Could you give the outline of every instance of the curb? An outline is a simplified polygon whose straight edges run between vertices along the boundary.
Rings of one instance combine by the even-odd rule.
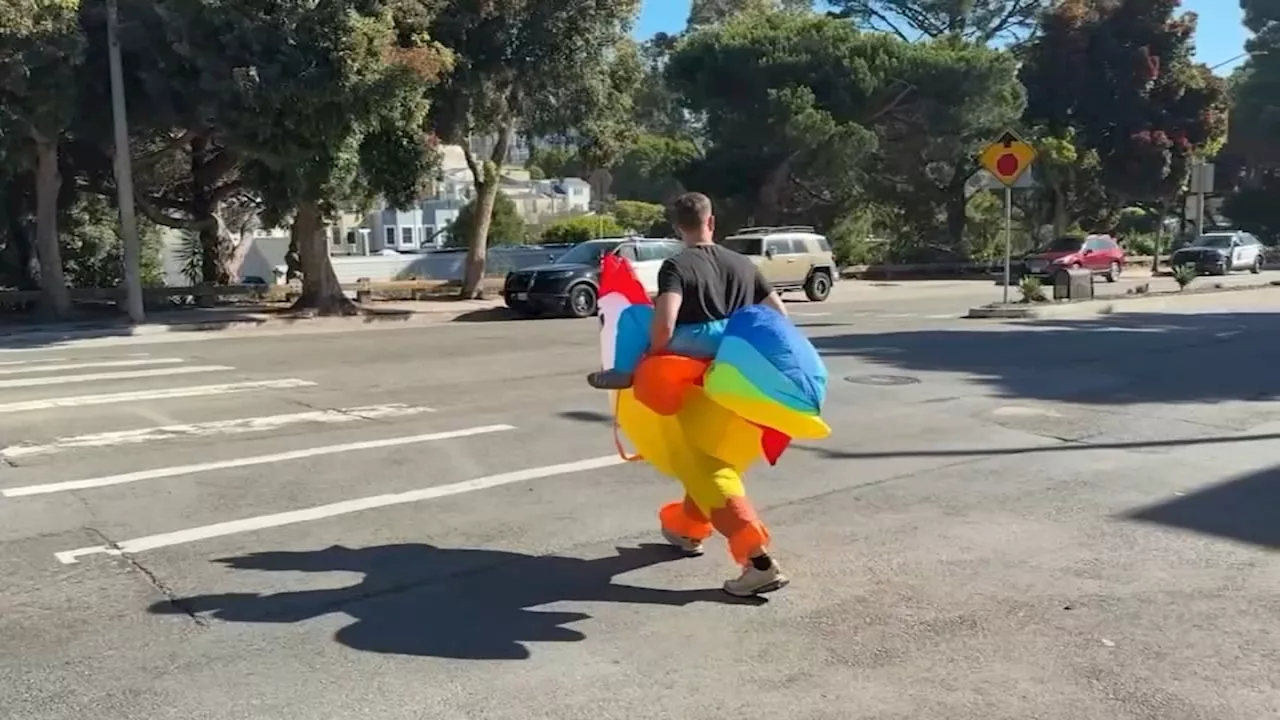
[[[1270,281],[1263,284],[1191,289],[1179,291],[1126,295],[1110,298],[1059,303],[1003,305],[994,304],[970,308],[963,317],[970,319],[1015,320],[1023,319],[1074,318],[1098,317],[1113,314],[1118,303],[1149,301],[1155,302],[1204,295],[1263,290],[1280,286],[1280,281]]]
[[[0,330],[0,344],[29,341],[93,339],[107,337],[141,337],[181,333],[208,333],[256,329],[300,327],[338,329],[344,326],[366,326],[378,324],[431,324],[454,321],[468,315],[493,312],[499,308],[472,308],[464,310],[432,311],[403,311],[385,310],[350,316],[317,316],[302,314],[291,316],[256,315],[247,313],[224,319],[206,319],[165,323],[147,323],[140,325],[131,325],[124,323],[79,323],[62,326],[50,325],[7,331]]]

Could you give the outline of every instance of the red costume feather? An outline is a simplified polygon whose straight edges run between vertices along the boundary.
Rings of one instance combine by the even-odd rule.
[[[642,305],[652,304],[650,298],[635,273],[628,260],[614,254],[608,254],[603,257],[600,277],[599,296],[603,297],[613,293],[618,293],[622,295],[633,304]]]

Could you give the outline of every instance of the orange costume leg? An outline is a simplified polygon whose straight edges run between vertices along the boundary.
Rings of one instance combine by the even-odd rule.
[[[731,556],[738,565],[748,565],[751,557],[764,551],[769,541],[769,534],[746,495],[740,473],[726,464],[696,449],[682,437],[670,437],[668,446],[673,467],[686,492],[685,500],[664,505],[659,514],[662,527],[670,532],[695,540],[702,540],[709,537],[713,528],[727,538]]]

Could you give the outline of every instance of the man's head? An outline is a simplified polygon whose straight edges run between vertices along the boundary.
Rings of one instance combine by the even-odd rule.
[[[713,238],[715,220],[710,199],[706,195],[696,192],[689,192],[678,197],[672,204],[670,210],[670,219],[676,231],[688,246],[711,242]]]

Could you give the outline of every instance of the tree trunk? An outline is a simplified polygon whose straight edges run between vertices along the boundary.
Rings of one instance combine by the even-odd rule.
[[[462,144],[465,159],[472,174],[477,194],[468,244],[468,250],[460,294],[460,299],[481,299],[483,292],[482,284],[486,267],[487,241],[494,207],[501,183],[501,168],[506,159],[507,151],[514,128],[512,120],[502,124],[488,161],[481,164],[473,157],[469,136],[465,138]]]
[[[1158,222],[1155,235],[1152,264],[1151,275],[1155,276],[1159,275],[1160,260],[1164,243],[1164,236],[1166,221],[1169,209],[1169,202],[1161,202],[1158,206]]]
[[[223,225],[217,215],[217,201],[212,194],[220,178],[216,169],[211,166],[211,161],[208,136],[198,135],[191,140],[191,164],[192,192],[190,206],[193,219],[202,223],[199,230],[199,240],[201,251],[201,282],[218,285],[229,285],[232,279],[228,266],[230,255],[230,244]]]
[[[461,292],[462,299],[480,299],[483,294],[482,282],[484,277],[487,255],[487,240],[500,183],[499,173],[492,163],[486,163],[484,171],[485,181],[476,184],[477,194],[470,235],[468,239],[468,249]]]
[[[1068,228],[1067,197],[1066,193],[1060,185],[1053,188],[1053,200],[1054,204],[1053,211],[1053,237],[1056,238],[1064,236]]]
[[[45,311],[60,319],[69,316],[72,307],[61,261],[57,223],[57,202],[62,182],[58,164],[58,142],[42,137],[36,137],[37,168],[36,183],[37,210],[36,227],[36,249],[40,266],[40,286],[44,297]]]
[[[317,203],[308,201],[301,204],[296,210],[291,228],[292,242],[296,241],[302,273],[302,294],[292,308],[298,310],[310,310],[321,316],[334,315],[354,315],[359,313],[359,307],[345,296],[338,281],[328,254],[328,240],[323,231],[321,212]]]

